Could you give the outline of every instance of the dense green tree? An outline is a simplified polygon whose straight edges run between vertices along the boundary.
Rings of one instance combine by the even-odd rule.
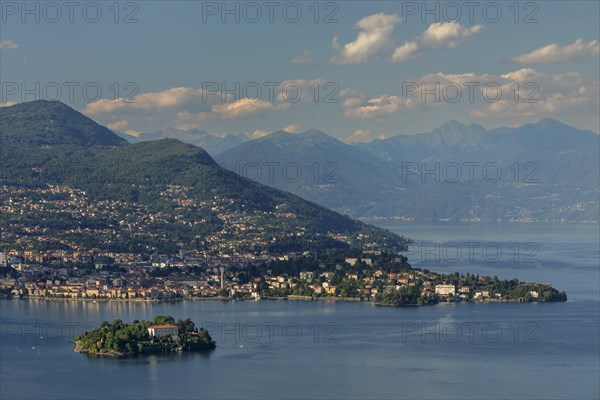
[[[197,330],[193,322],[189,319],[177,321],[181,332],[177,335],[162,337],[149,337],[148,328],[151,324],[162,323],[174,323],[174,319],[169,316],[157,316],[153,322],[147,321],[135,321],[130,324],[125,324],[120,320],[116,320],[112,323],[104,322],[97,328],[76,337],[75,341],[78,351],[101,355],[105,354],[126,355],[130,354],[164,352],[187,350],[205,350],[215,348],[215,343],[205,329]]]
[[[154,318],[154,324],[157,325],[175,324],[175,320],[173,317],[169,316],[159,315]]]

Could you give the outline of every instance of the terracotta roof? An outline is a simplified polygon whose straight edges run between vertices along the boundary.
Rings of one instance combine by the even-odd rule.
[[[179,328],[175,325],[170,325],[171,324],[167,325],[153,325],[148,328],[159,329],[166,329]]]

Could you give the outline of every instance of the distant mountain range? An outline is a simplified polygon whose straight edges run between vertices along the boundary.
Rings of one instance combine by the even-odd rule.
[[[398,249],[406,244],[404,239],[387,231],[360,222],[300,198],[241,177],[219,166],[204,149],[172,139],[168,139],[130,144],[111,131],[58,101],[34,101],[3,108],[0,114],[0,183],[14,187],[45,188],[49,185],[62,185],[82,190],[94,205],[85,207],[106,209],[108,202],[117,202],[118,207],[108,206],[109,217],[100,220],[87,212],[80,215],[66,215],[59,219],[41,209],[20,211],[16,214],[0,215],[3,227],[16,226],[10,221],[26,221],[34,226],[44,223],[48,230],[48,235],[65,233],[64,224],[74,229],[104,226],[107,232],[114,230],[115,239],[109,236],[109,244],[114,247],[126,240],[134,247],[145,241],[154,241],[158,248],[177,248],[183,246],[199,246],[219,236],[218,244],[228,248],[245,246],[259,252],[264,247],[298,251],[348,247],[367,240]],[[122,222],[133,218],[145,227],[142,231],[121,231]],[[61,240],[75,243],[83,237],[83,233]],[[159,220],[145,221],[145,213],[153,213]]]
[[[168,128],[163,130],[150,133],[142,133],[137,136],[129,135],[129,134],[115,131],[116,134],[132,143],[136,143],[144,141],[151,141],[163,139],[176,139],[202,148],[212,155],[218,154],[237,146],[250,139],[245,133],[218,135],[212,134],[204,130],[181,130],[173,128]]]
[[[488,131],[480,125],[473,124],[466,126],[456,121],[449,122],[431,132],[413,135],[400,135],[386,139],[356,145],[365,150],[371,155],[396,165],[408,162],[428,163],[435,162],[445,163],[454,162],[461,164],[466,162],[497,163],[508,168],[518,162],[522,167],[529,162],[537,164],[538,170],[534,172],[530,167],[531,176],[546,183],[566,183],[593,188],[598,188],[598,162],[600,142],[600,136],[590,131],[582,131],[552,119],[544,119],[534,124],[527,124],[517,128],[499,128]],[[511,170],[502,171],[513,174]]]
[[[456,121],[451,121],[430,132],[411,135],[400,135],[385,139],[350,146],[316,129],[295,135],[279,131],[258,139],[249,141],[214,157],[223,166],[262,183],[288,191],[323,205],[357,217],[372,217],[406,219],[422,221],[457,220],[488,221],[599,221],[598,201],[600,176],[600,136],[590,131],[583,131],[550,119],[544,119],[536,123],[519,127],[488,130],[476,124],[466,126]],[[303,172],[299,180],[290,175],[300,168]],[[318,165],[320,175],[314,177]],[[288,174],[283,171],[287,166]]]
[[[291,192],[321,204],[333,205],[341,211],[351,211],[345,209],[351,198],[355,205],[369,204],[373,199],[373,193],[390,195],[403,188],[392,185],[396,181],[394,171],[376,157],[370,155],[360,148],[346,144],[318,130],[310,130],[305,132],[294,134],[283,131],[276,131],[267,136],[247,142],[216,156],[216,160],[224,167],[244,176],[255,179],[259,182]]]
[[[254,181],[276,188],[353,217],[430,221],[598,221],[600,184],[600,136],[592,132],[580,130],[549,118],[516,128],[486,129],[480,125],[451,121],[430,132],[396,136],[386,139],[349,145],[316,129],[294,134],[280,130],[251,141],[245,134],[217,136],[203,131],[182,131],[171,128],[129,139],[133,144],[60,102],[26,102],[2,109],[0,121],[0,165],[4,179],[35,178],[74,185],[105,195],[133,196],[131,185],[182,183],[197,187],[198,196],[218,192],[236,198],[247,196],[257,210],[276,204],[273,198],[286,199],[306,212],[315,211],[308,224],[319,221],[321,232],[327,228],[326,220],[361,229],[336,214],[315,205],[251,182]],[[70,174],[68,179],[62,177],[67,164],[79,168],[86,165],[86,173]],[[206,171],[227,178],[224,183],[195,176]],[[110,182],[110,175],[127,176],[127,185]],[[180,142],[202,143],[201,148]],[[153,202],[156,196],[144,195],[144,199]],[[87,175],[96,177],[96,181],[83,180]],[[101,183],[97,178],[99,171],[103,173]]]

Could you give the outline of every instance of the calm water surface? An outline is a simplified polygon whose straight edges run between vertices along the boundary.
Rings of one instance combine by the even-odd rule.
[[[295,398],[486,399],[524,398],[596,399],[600,396],[599,293],[598,227],[513,225],[496,227],[463,225],[421,226],[405,225],[389,227],[429,244],[488,239],[504,247],[516,242],[537,242],[536,263],[516,263],[507,259],[490,262],[490,258],[423,260],[414,248],[410,256],[414,265],[442,271],[456,270],[548,282],[569,294],[569,302],[552,304],[458,304],[405,308],[375,307],[367,304],[277,301],[245,302],[192,301],[174,304],[0,301],[0,399],[25,398],[103,399],[166,398],[246,398],[289,399]],[[169,314],[177,318],[189,318],[208,328],[219,346],[211,353],[122,359],[97,359],[72,352],[71,335],[103,320],[151,318],[158,314]]]

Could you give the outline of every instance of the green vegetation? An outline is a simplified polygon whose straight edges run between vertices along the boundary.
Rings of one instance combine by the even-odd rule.
[[[217,347],[206,329],[196,329],[195,324],[189,319],[176,321],[170,316],[156,316],[153,322],[136,320],[129,324],[124,323],[119,318],[111,323],[105,321],[98,327],[75,338],[75,351],[94,355],[117,356],[123,356],[154,353],[166,353],[180,351],[200,351],[213,349]],[[163,325],[172,323],[178,327],[178,335],[156,337],[149,334],[148,328],[153,325]]]
[[[218,240],[237,243],[222,248],[236,249],[239,253],[268,251],[280,253],[331,248],[344,249],[372,244],[400,250],[406,246],[406,239],[379,228],[365,224],[290,194],[259,184],[220,167],[203,149],[171,139],[129,144],[109,130],[60,102],[35,101],[2,108],[0,119],[0,183],[11,187],[32,189],[26,196],[35,196],[35,191],[50,184],[81,190],[84,203],[78,206],[82,212],[72,215],[62,210],[38,211],[0,216],[9,226],[42,227],[46,236],[60,236],[60,241],[88,248],[99,246],[111,252],[143,252],[148,250],[165,253],[176,253],[179,248],[207,248],[205,238],[220,234]],[[120,221],[138,222],[152,212],[157,217],[133,233],[124,230]],[[97,231],[118,229],[119,240],[102,240]],[[243,220],[252,229],[237,230],[231,226]],[[57,195],[50,204],[69,201],[69,196],[62,199]],[[107,217],[92,209],[109,210],[111,215]],[[78,230],[77,234],[68,235],[67,230]],[[46,193],[39,195],[48,201]],[[345,238],[333,238],[340,234]]]
[[[13,296],[10,288],[0,288],[0,299],[9,299],[13,298]]]
[[[402,287],[397,290],[393,290],[388,293],[378,293],[375,297],[375,303],[381,305],[392,305],[396,306],[407,305],[430,305],[439,303],[440,297],[434,294],[429,296],[425,296],[421,295],[422,285],[416,284],[413,286]]]
[[[384,252],[380,254],[362,254],[354,250],[348,251],[332,251],[318,259],[307,257],[300,257],[288,260],[280,260],[246,268],[236,276],[240,283],[257,282],[260,295],[266,297],[304,296],[313,297],[340,297],[373,302],[380,305],[430,305],[442,302],[475,301],[549,302],[562,302],[567,300],[566,292],[560,292],[548,284],[520,282],[517,278],[501,280],[495,277],[455,273],[445,274],[412,267],[406,257]],[[435,288],[439,285],[452,285],[455,290],[454,294],[441,295],[436,293]],[[274,286],[264,277],[276,277],[286,276],[286,284]],[[333,293],[324,291],[316,292],[314,288],[321,288],[325,282],[336,289]],[[359,259],[354,266],[344,261],[348,258]],[[364,258],[368,258],[370,265],[364,263]]]

